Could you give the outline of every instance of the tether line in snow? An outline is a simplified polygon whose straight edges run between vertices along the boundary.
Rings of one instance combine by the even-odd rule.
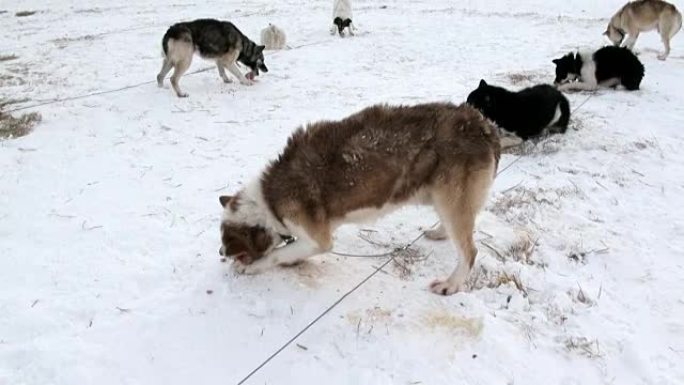
[[[345,299],[358,289],[394,260],[397,254],[408,249],[412,246],[419,240],[424,237],[424,232],[421,232],[421,234],[405,245],[390,252],[383,254],[389,256],[389,257],[383,264],[378,267],[356,285],[340,297],[313,320],[286,342],[278,349],[261,363],[241,380],[236,385],[241,385],[251,378],[255,374],[295,341],[303,334],[331,311]],[[369,255],[368,258],[377,257],[380,255]],[[360,255],[354,255],[354,257],[363,257]],[[340,255],[342,254],[334,253]]]
[[[115,93],[135,88],[146,85],[155,83],[157,80],[152,80],[129,85],[115,89],[99,91],[85,94],[61,98],[48,99],[38,103],[7,110],[4,112],[9,113],[54,104],[97,96],[107,94]],[[288,47],[288,50],[284,50],[272,52],[269,56],[276,55],[279,53],[310,46],[328,42],[330,40],[324,40],[300,45],[292,47]],[[208,71],[215,67],[208,67],[190,72],[184,75],[185,76],[192,75]]]

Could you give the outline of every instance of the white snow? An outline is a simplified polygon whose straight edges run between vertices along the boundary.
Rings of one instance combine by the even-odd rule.
[[[297,268],[273,270],[257,276],[238,276],[219,257],[219,195],[235,192],[277,154],[294,128],[309,121],[341,118],[373,103],[461,102],[481,79],[513,89],[554,80],[552,59],[578,48],[605,45],[601,32],[622,1],[499,0],[489,1],[354,1],[356,38],[329,36],[331,1],[151,1],[116,4],[109,1],[3,0],[0,17],[0,53],[18,55],[18,59],[0,62],[0,98],[30,98],[18,107],[141,84],[133,88],[30,108],[44,117],[30,136],[0,142],[0,384],[235,384],[385,260],[322,255]],[[523,156],[503,155],[499,175],[478,227],[479,252],[469,292],[442,298],[426,290],[431,280],[446,276],[456,264],[450,243],[418,240],[409,275],[393,263],[354,292],[245,383],[259,384],[684,384],[684,167],[681,152],[684,147],[684,32],[679,32],[666,63],[655,59],[662,46],[656,33],[642,34],[636,46],[647,71],[641,90],[569,94],[574,114],[569,132],[526,147]],[[196,57],[191,70],[210,69],[181,79],[189,98],[179,100],[168,87],[159,90],[153,82],[161,65],[160,40],[170,23],[201,17],[230,19],[253,40],[270,21],[284,28],[294,49],[267,53],[268,72],[252,87],[223,83],[211,64]],[[410,207],[363,228],[382,247],[359,239],[361,227],[345,226],[337,233],[335,251],[374,255],[405,244],[436,220],[430,210]],[[24,10],[40,11],[26,18],[13,15]]]

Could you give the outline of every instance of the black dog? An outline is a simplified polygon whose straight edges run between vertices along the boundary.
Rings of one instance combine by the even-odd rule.
[[[484,115],[506,131],[513,133],[525,140],[542,134],[545,128],[551,127],[553,133],[565,133],[570,117],[569,101],[562,94],[552,86],[544,84],[538,85],[515,92],[511,92],[503,88],[489,85],[482,79],[478,88],[470,93],[467,99],[467,103],[478,109]]]

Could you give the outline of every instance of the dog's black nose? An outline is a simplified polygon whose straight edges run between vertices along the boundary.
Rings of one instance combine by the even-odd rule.
[[[224,251],[223,247],[221,247],[218,252],[219,252],[219,255],[224,256]]]

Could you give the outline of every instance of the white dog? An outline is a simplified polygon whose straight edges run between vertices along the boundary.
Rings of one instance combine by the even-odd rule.
[[[356,29],[352,21],[352,9],[351,0],[334,0],[333,9],[333,24],[330,31],[333,36],[337,32],[343,38],[345,28],[348,28],[350,35],[353,36]]]
[[[269,23],[269,26],[265,28],[261,31],[261,44],[265,46],[267,50],[280,50],[286,48],[286,35],[284,31],[280,28],[273,24]]]

